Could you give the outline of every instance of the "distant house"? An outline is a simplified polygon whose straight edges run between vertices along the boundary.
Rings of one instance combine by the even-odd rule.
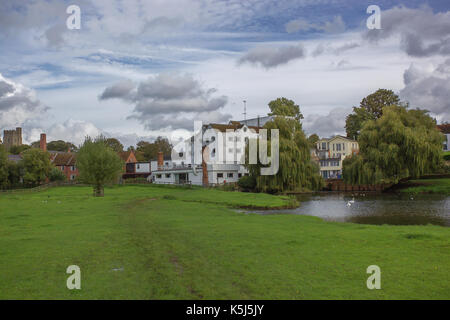
[[[9,161],[13,162],[17,164],[18,162],[22,160],[22,157],[19,153],[19,155],[9,155],[7,156],[8,160]]]
[[[342,161],[347,157],[359,153],[359,145],[357,141],[343,136],[338,135],[333,137],[320,139],[316,144],[316,149],[312,158],[319,164],[321,176],[325,179],[336,178],[342,178]]]
[[[76,166],[76,153],[66,152],[58,152],[56,153],[51,153],[51,160],[55,167],[62,171],[66,177],[67,181],[72,181],[76,179],[78,177],[79,173],[78,169]]]
[[[450,124],[442,124],[437,126],[440,131],[445,135],[446,139],[443,143],[443,150],[445,151],[449,151],[450,149]]]

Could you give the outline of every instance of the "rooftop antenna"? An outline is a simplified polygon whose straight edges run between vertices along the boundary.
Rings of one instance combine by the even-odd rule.
[[[248,101],[244,100],[243,99],[244,107],[244,114],[243,112],[244,117],[244,121],[246,121],[246,114],[247,116],[246,109],[246,102]]]

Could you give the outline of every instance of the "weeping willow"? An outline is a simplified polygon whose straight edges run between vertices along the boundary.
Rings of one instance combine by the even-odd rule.
[[[311,161],[310,146],[299,121],[295,119],[282,117],[278,116],[264,126],[268,131],[268,152],[270,156],[270,129],[279,129],[279,169],[276,175],[270,175],[264,176],[260,175],[261,164],[247,165],[250,175],[256,178],[256,190],[263,192],[274,193],[288,191],[313,190],[318,190],[323,185],[323,181],[319,174],[319,167]],[[247,157],[248,155],[248,145],[247,147]]]
[[[409,177],[414,178],[432,172],[440,166],[443,135],[437,130],[435,120],[428,115],[426,110],[409,110],[402,106],[390,106],[383,109],[383,116],[376,120],[367,121],[364,125],[358,140],[360,148],[360,153],[344,160],[343,165],[343,178],[347,183],[358,184],[397,183],[400,179]]]

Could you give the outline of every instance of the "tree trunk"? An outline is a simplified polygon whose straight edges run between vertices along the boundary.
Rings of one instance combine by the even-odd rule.
[[[104,195],[104,187],[101,185],[97,185],[95,186],[94,187],[94,197],[103,197]]]

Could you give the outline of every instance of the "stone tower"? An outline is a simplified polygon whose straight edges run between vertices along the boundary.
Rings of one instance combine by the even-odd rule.
[[[22,128],[18,127],[17,126],[16,130],[4,130],[4,132],[3,143],[6,149],[7,150],[8,150],[13,146],[18,146],[22,145]]]

